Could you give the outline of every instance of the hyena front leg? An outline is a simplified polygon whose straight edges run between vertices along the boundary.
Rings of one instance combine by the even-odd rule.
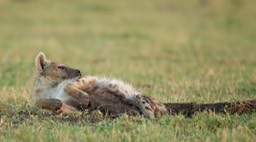
[[[58,99],[40,99],[36,100],[36,105],[41,108],[47,110],[54,112],[57,112],[62,106],[62,102]]]
[[[74,98],[85,105],[86,106],[88,106],[90,100],[89,99],[89,94],[88,94],[83,90],[88,90],[86,89],[90,88],[95,85],[96,81],[96,78],[94,77],[87,77],[85,78],[81,78],[72,83],[67,84],[64,89],[65,92],[70,96]]]
[[[87,106],[89,103],[89,95],[85,92],[78,89],[74,84],[70,83],[68,84],[64,87],[65,94],[66,92],[68,95],[82,103],[83,105]]]
[[[65,104],[66,103],[61,102],[61,100],[53,98],[49,99],[38,99],[36,102],[37,106],[38,106],[43,109],[56,113],[67,113],[75,111],[75,108],[74,108],[70,106]]]

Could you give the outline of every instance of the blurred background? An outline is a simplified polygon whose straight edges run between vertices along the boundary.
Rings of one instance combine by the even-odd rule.
[[[81,69],[84,75],[96,75],[120,78],[131,83],[140,90],[163,100],[186,101],[192,101],[231,100],[235,98],[251,98],[256,92],[256,46],[256,0],[191,0],[187,1],[167,0],[53,0],[0,0],[0,88],[28,88],[32,85],[30,81],[36,72],[34,66],[34,59],[39,52],[44,52],[49,59],[66,63],[72,67]]]

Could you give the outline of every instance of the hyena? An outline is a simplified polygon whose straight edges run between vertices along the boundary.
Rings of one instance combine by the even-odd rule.
[[[89,76],[81,77],[81,72],[77,69],[73,69],[63,64],[47,60],[43,53],[39,53],[35,60],[35,64],[38,74],[34,82],[32,91],[32,95],[33,99],[37,106],[43,109],[51,111],[57,113],[68,113],[74,111],[81,111],[87,109],[92,110],[99,109],[104,113],[108,113],[112,115],[120,115],[126,113],[129,115],[142,115],[148,118],[152,118],[159,114],[163,115],[168,113],[167,110],[163,104],[150,97],[143,95],[130,85],[119,80],[113,79],[100,78],[93,76]]]

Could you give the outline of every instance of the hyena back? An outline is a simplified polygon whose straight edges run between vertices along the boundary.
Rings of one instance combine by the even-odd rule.
[[[35,62],[38,72],[38,76],[35,81],[33,87],[33,99],[39,107],[48,110],[55,112],[68,112],[80,110],[87,109],[93,110],[98,109],[105,113],[111,113],[109,114],[119,115],[124,113],[128,113],[130,115],[136,115],[141,114],[148,118],[154,117],[158,114],[168,114],[167,110],[163,104],[147,96],[141,95],[141,93],[137,92],[132,86],[121,81],[120,80],[100,78],[92,76],[81,77],[80,71],[59,63],[48,61],[43,53],[39,53],[37,57]]]

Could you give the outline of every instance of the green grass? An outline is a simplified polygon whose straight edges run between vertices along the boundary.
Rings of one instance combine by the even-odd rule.
[[[213,113],[200,113],[191,118],[186,118],[181,115],[164,117],[152,120],[147,120],[143,118],[133,118],[125,116],[114,120],[105,119],[93,120],[99,116],[84,116],[80,113],[75,113],[68,116],[54,116],[48,115],[34,107],[30,97],[30,91],[35,72],[34,59],[38,52],[43,51],[49,59],[60,61],[73,67],[81,69],[84,75],[93,75],[119,78],[134,85],[139,90],[163,102],[196,102],[200,103],[256,99],[256,89],[256,0],[192,0],[188,1],[162,0],[149,1],[145,0],[131,0],[127,1],[115,0],[108,1],[98,0],[75,0],[71,1],[49,0],[0,0],[0,118],[0,140],[6,141],[155,141],[254,141],[256,137],[256,115],[217,115]]]

